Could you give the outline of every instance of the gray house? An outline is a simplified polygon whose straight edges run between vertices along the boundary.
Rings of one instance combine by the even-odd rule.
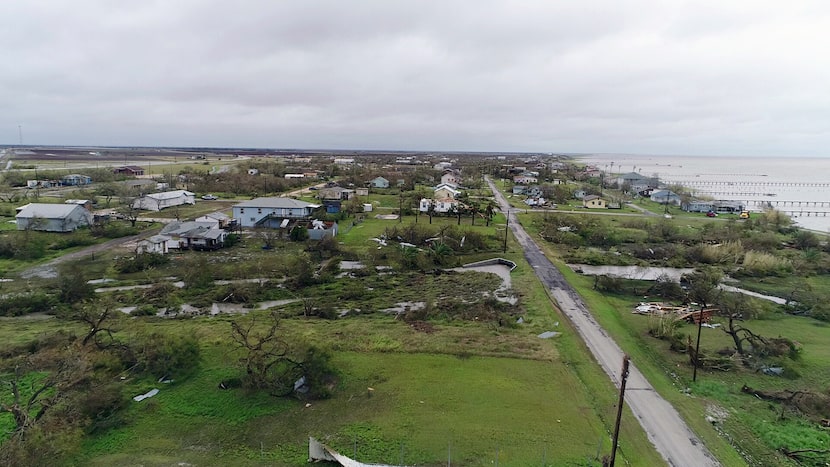
[[[31,230],[55,232],[71,232],[78,228],[91,225],[93,221],[93,214],[82,205],[74,204],[53,204],[31,203],[17,209],[16,221],[18,230]]]
[[[383,177],[377,177],[373,179],[369,182],[369,183],[372,188],[389,188],[389,180],[388,180]]]
[[[650,196],[651,201],[657,202],[663,204],[668,204],[681,205],[681,197],[677,194],[671,191],[667,190],[658,190],[652,192]]]
[[[278,226],[285,220],[310,219],[314,210],[321,206],[303,201],[285,197],[263,197],[244,202],[233,206],[232,215],[242,227],[262,227],[274,224]]]

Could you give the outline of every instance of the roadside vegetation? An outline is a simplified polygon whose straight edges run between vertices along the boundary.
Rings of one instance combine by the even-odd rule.
[[[523,215],[523,224],[544,241],[546,251],[590,305],[600,321],[650,379],[704,437],[711,424],[753,465],[823,465],[830,460],[830,438],[826,430],[830,412],[826,394],[830,387],[827,298],[830,251],[826,237],[793,227],[786,216],[772,210],[747,220],[694,218],[581,216],[557,213]],[[680,284],[666,278],[652,282],[576,274],[565,264],[691,268],[699,272],[684,277]],[[656,302],[676,306],[688,306],[690,310],[713,309],[712,327],[702,327],[699,351],[696,346],[698,325],[671,315],[645,315],[631,313],[640,302]],[[725,290],[719,283],[781,298],[782,304]],[[697,381],[691,380],[697,364]]]

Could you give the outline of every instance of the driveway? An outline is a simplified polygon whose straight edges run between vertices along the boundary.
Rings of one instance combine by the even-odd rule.
[[[525,257],[562,311],[571,322],[597,361],[616,386],[620,386],[620,374],[624,352],[598,323],[577,294],[519,223],[507,201],[488,177],[488,182],[502,211],[508,214],[512,232],[524,251]],[[675,409],[659,395],[632,362],[627,383],[625,401],[645,431],[649,439],[670,466],[716,466],[721,465],[688,427]]]

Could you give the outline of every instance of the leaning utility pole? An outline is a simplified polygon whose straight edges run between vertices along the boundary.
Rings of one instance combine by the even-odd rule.
[[[624,396],[627,378],[629,374],[629,363],[630,359],[628,355],[624,355],[618,404],[618,408],[613,438],[612,452],[608,466],[610,467],[614,467],[615,458],[618,442],[618,437],[624,401]]]
[[[703,321],[703,311],[705,307],[705,301],[701,307],[699,314],[697,335],[695,351],[693,362],[693,382],[696,382],[697,370],[700,362],[699,357],[699,353],[700,339]]]
[[[506,211],[506,218],[505,233],[503,245],[503,253],[506,253],[507,245],[507,241],[509,229],[509,220],[510,208],[508,207]]]

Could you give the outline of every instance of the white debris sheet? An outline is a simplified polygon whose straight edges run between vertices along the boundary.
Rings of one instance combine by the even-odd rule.
[[[144,394],[138,395],[134,397],[133,398],[134,401],[139,402],[143,400],[154,396],[159,393],[159,389],[152,389],[152,390]]]
[[[402,466],[395,466],[387,464],[371,464],[361,463],[339,453],[326,445],[321,443],[312,437],[309,437],[309,461],[321,461],[319,460],[333,461],[338,463],[344,467],[404,467]]]

